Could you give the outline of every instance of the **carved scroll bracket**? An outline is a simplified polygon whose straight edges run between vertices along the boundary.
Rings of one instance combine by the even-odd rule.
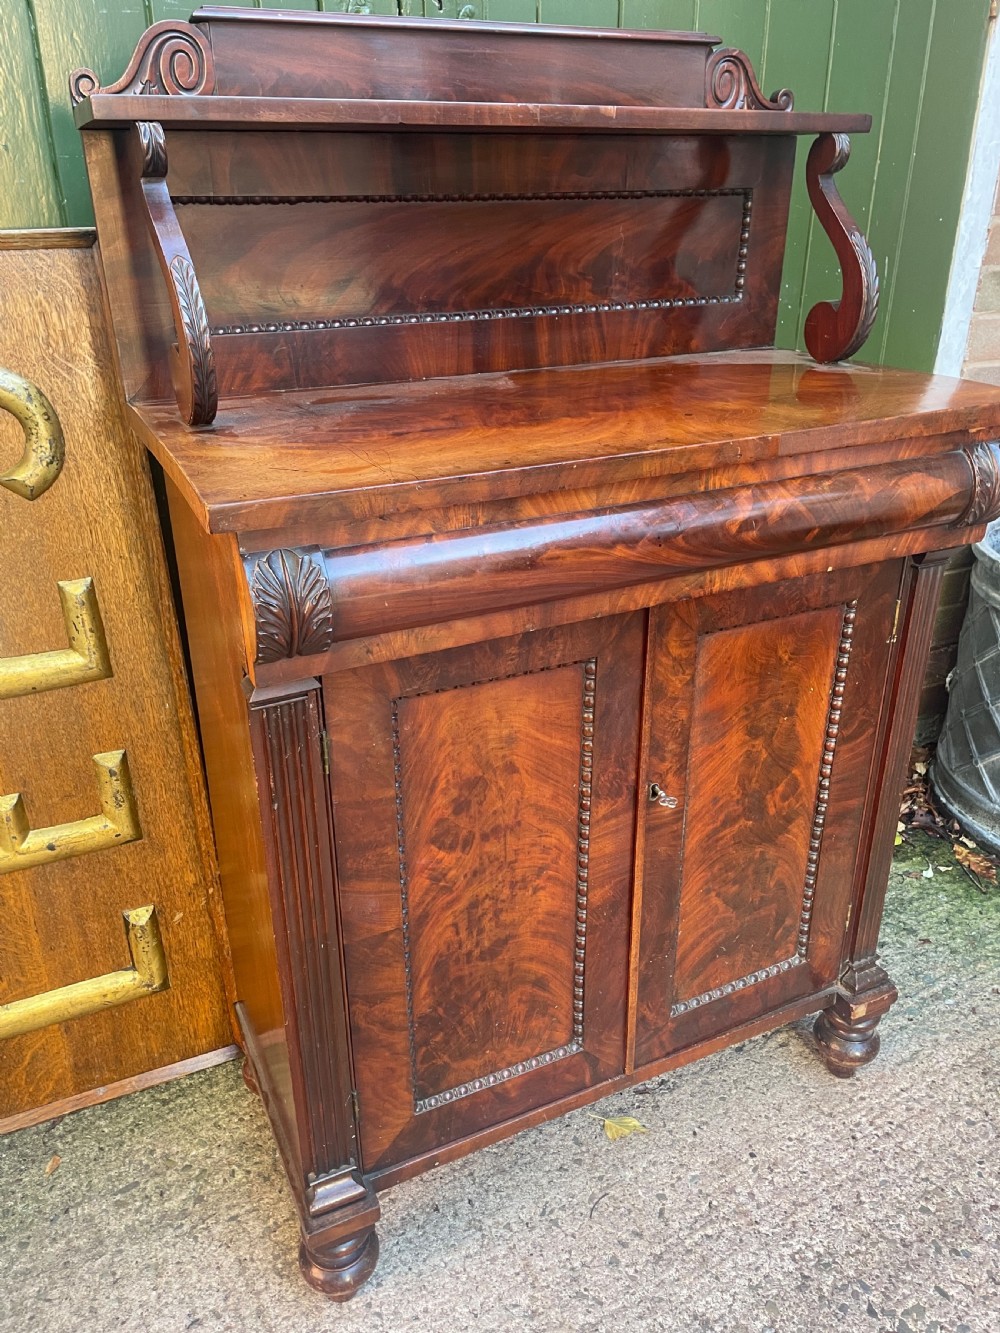
[[[92,578],[57,583],[69,646],[67,648],[0,659],[0,700],[109,678],[112,672],[104,628]]]
[[[123,912],[128,946],[132,962],[130,967],[0,1006],[0,1039],[18,1036],[44,1027],[101,1011],[168,988],[170,982],[155,906],[147,906]]]
[[[322,558],[314,553],[285,549],[279,549],[252,558],[247,567],[247,576],[253,605],[256,631],[256,661],[260,663],[327,651],[334,642],[333,599]]]
[[[778,90],[768,99],[762,92],[748,56],[738,48],[720,48],[710,56],[706,69],[706,107],[712,109],[737,110],[792,111],[794,107],[794,95],[789,89]]]
[[[28,380],[7,370],[0,369],[0,409],[16,417],[24,430],[24,453],[16,466],[0,476],[0,485],[29,501],[36,499],[51,487],[60,474],[65,458],[64,438],[58,418],[51,404],[43,392]]]
[[[845,135],[823,134],[815,141],[809,154],[806,170],[809,195],[817,216],[833,245],[842,270],[843,293],[839,301],[821,303],[811,308],[805,324],[804,335],[808,351],[818,362],[832,362],[848,358],[858,351],[867,339],[877,314],[879,298],[879,279],[871,249],[840,196],[832,177],[848,163],[851,140]]]
[[[177,341],[172,350],[171,373],[179,409],[186,422],[193,426],[207,426],[214,420],[218,405],[217,377],[208,320],[194,268],[166,184],[168,163],[163,127],[155,122],[137,122],[135,128],[142,151],[142,191],[147,213],[147,221],[159,264],[167,285]]]
[[[142,834],[125,750],[94,755],[102,814],[69,823],[33,830],[29,826],[22,796],[18,793],[0,796],[0,875],[100,850],[139,839]]]
[[[95,72],[85,68],[78,69],[69,76],[70,97],[74,107],[94,93],[116,94],[193,95],[214,93],[215,71],[211,50],[200,30],[189,23],[169,20],[154,24],[144,33],[124,74],[115,82],[102,86]]]

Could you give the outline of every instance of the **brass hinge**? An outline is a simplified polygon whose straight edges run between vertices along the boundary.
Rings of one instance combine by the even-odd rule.
[[[887,643],[891,645],[896,643],[901,612],[902,598],[897,598],[895,603],[893,620],[891,633]]]
[[[325,729],[320,732],[320,745],[323,769],[326,776],[330,775],[330,761],[329,738],[328,733]]]

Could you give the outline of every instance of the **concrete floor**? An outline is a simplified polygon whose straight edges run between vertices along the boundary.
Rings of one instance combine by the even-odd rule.
[[[137,1333],[289,1333],[434,1330],[644,1331],[986,1333],[1000,1332],[1000,1025],[1000,888],[983,895],[956,868],[925,879],[926,859],[905,849],[893,877],[882,952],[902,995],[883,1025],[883,1054],[851,1083],[831,1079],[811,1050],[807,1023],[780,1030],[599,1104],[601,1114],[634,1114],[650,1132],[610,1144],[593,1116],[583,1110],[384,1194],[381,1261],[372,1281],[352,1303],[335,1307],[305,1287],[297,1272],[294,1215],[263,1114],[232,1064],[0,1139],[0,1330],[4,1333],[133,1330]],[[925,843],[932,866],[952,864],[940,844]],[[48,1178],[43,1169],[55,1153],[62,1163]]]

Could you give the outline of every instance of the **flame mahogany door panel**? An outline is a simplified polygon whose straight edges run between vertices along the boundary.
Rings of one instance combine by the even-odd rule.
[[[336,674],[324,680],[347,988],[365,1170],[382,1169],[623,1072],[636,772],[645,617],[638,613]]]
[[[743,592],[658,607],[651,614],[648,770],[635,1066],[737,1026],[833,982],[839,975],[859,848],[863,847],[865,805],[901,576],[899,562],[813,576]],[[668,804],[649,798],[654,783]]]

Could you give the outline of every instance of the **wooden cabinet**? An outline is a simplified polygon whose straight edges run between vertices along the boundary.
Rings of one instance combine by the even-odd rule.
[[[261,1093],[297,1199],[305,1279],[337,1300],[349,1298],[376,1265],[379,1188],[721,1046],[810,1013],[829,1068],[849,1076],[878,1051],[877,1024],[896,996],[875,951],[898,802],[943,559],[1000,510],[1000,390],[904,372],[838,364],[861,347],[878,309],[875,265],[833,182],[867,116],[798,113],[787,91],[765,98],[745,56],[702,34],[636,34],[214,9],[151,29],[124,77],[106,89],[86,70],[73,77],[130,420],[165,474],[250,1082]],[[815,361],[773,349],[795,141],[817,133],[805,170],[810,197],[842,264],[842,291],[810,312],[804,336]]]
[[[636,1062],[644,1065],[820,990],[839,978],[852,908],[858,850],[863,841],[869,778],[876,758],[877,726],[890,667],[902,571],[898,561],[837,571],[653,609],[650,628],[649,728],[638,968]],[[648,798],[653,782],[666,794],[658,800]]]
[[[623,1073],[637,745],[643,645],[643,617],[632,615],[546,631],[328,676],[325,688],[338,880],[364,1158],[375,1169],[387,1167]]]

